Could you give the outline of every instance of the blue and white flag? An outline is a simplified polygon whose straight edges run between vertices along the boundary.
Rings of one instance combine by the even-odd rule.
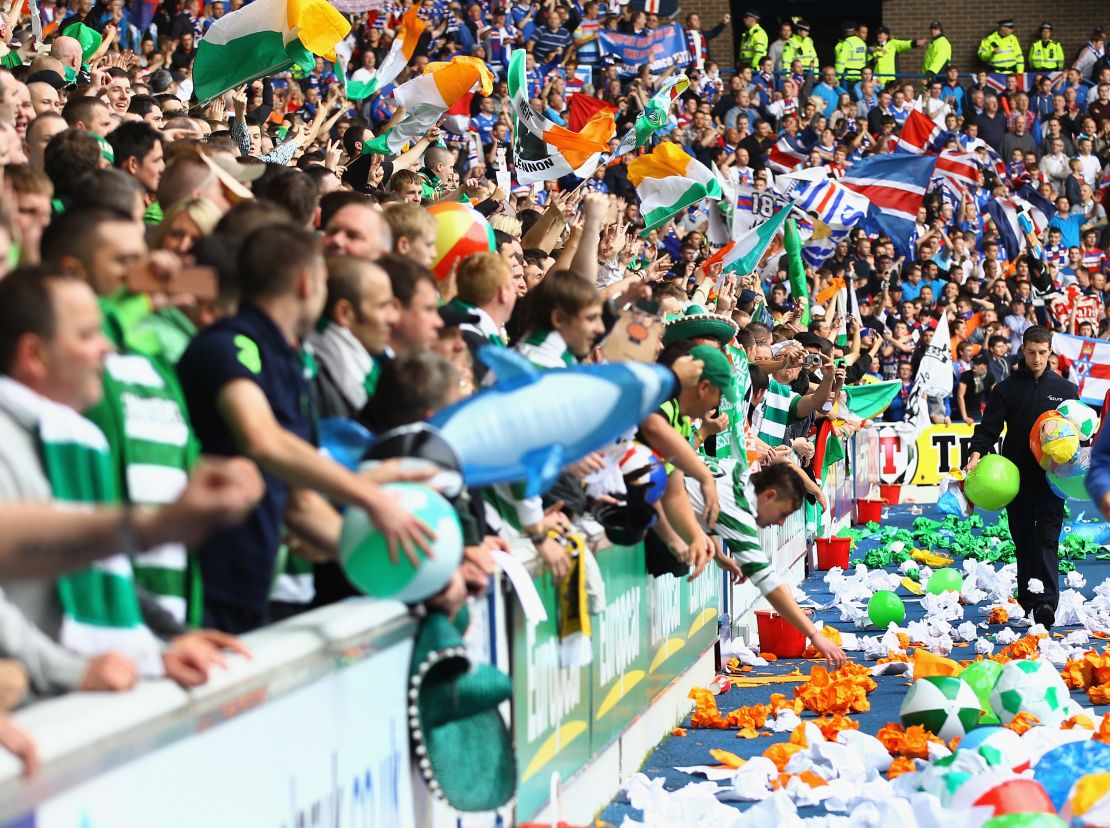
[[[610,56],[618,67],[619,74],[626,76],[637,76],[643,64],[649,64],[651,75],[658,75],[672,66],[683,67],[691,63],[691,55],[687,47],[684,31],[678,24],[669,24],[650,31],[644,35],[626,34],[602,29],[598,34],[602,54]]]
[[[1031,231],[1039,235],[1043,233],[1049,222],[1056,212],[1052,204],[1028,185],[1014,195],[1001,199],[991,199],[987,204],[987,210],[997,228],[1008,259],[1012,261],[1027,248],[1026,233]]]
[[[862,224],[867,230],[890,236],[897,251],[908,257],[913,257],[912,240],[918,211],[935,169],[937,161],[936,155],[911,156],[899,154],[871,156],[851,166],[840,184],[866,197],[871,203]]]

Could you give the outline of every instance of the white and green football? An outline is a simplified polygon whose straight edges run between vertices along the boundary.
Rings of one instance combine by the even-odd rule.
[[[992,708],[1003,724],[1009,723],[1020,713],[1024,712],[1036,716],[1041,725],[1057,726],[1072,714],[1073,707],[1068,689],[1054,666],[1045,659],[1011,661],[1005,664],[991,695]]]
[[[958,749],[954,753],[937,760],[920,772],[916,780],[918,789],[933,794],[947,807],[951,802],[955,794],[970,780],[991,770],[991,765],[978,751]]]
[[[979,701],[970,685],[957,677],[947,676],[932,676],[916,680],[907,693],[900,710],[900,717],[904,727],[919,725],[929,732],[946,741],[963,735],[976,726],[982,711]]]
[[[1076,427],[1081,443],[1089,442],[1098,430],[1100,422],[1098,414],[1089,406],[1077,400],[1066,400],[1057,407],[1059,413]]]

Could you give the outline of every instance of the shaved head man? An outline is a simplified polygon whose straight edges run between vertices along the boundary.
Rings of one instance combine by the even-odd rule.
[[[52,44],[50,55],[62,64],[65,78],[68,82],[73,82],[81,68],[82,58],[82,48],[80,42],[74,38],[66,36],[60,36],[55,38]]]
[[[36,116],[49,112],[60,114],[62,109],[62,104],[56,89],[48,83],[42,82],[34,82],[27,84],[31,105]]]
[[[329,255],[346,255],[375,262],[392,249],[392,233],[379,208],[369,202],[346,205],[337,211],[328,222],[324,236],[325,252]]]

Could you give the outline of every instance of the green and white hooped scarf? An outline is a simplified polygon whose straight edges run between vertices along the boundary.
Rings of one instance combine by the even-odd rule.
[[[60,638],[62,645],[86,656],[94,656],[113,649],[132,657],[144,677],[164,675],[160,642],[144,623],[135,589],[130,561],[121,553],[100,560],[88,569],[58,578],[59,595],[64,614]],[[102,432],[91,422],[73,410],[48,400],[8,377],[0,377],[0,403],[20,422],[34,429],[46,474],[57,502],[86,507],[119,502],[119,488],[108,443]]]

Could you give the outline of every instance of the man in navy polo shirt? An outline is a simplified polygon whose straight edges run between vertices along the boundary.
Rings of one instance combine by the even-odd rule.
[[[326,296],[326,272],[319,238],[311,232],[288,225],[266,225],[244,240],[238,262],[242,300],[238,313],[200,332],[180,359],[178,370],[195,431],[205,452],[225,456],[246,455],[262,468],[267,493],[247,522],[214,535],[197,550],[204,583],[206,625],[240,634],[268,621],[268,596],[284,525],[318,549],[335,552],[342,520],[327,500],[361,507],[394,548],[401,548],[415,561],[415,547],[426,547],[429,529],[399,507],[397,501],[365,476],[356,475],[318,453],[314,441],[314,420],[304,362],[296,347],[321,314]]]

